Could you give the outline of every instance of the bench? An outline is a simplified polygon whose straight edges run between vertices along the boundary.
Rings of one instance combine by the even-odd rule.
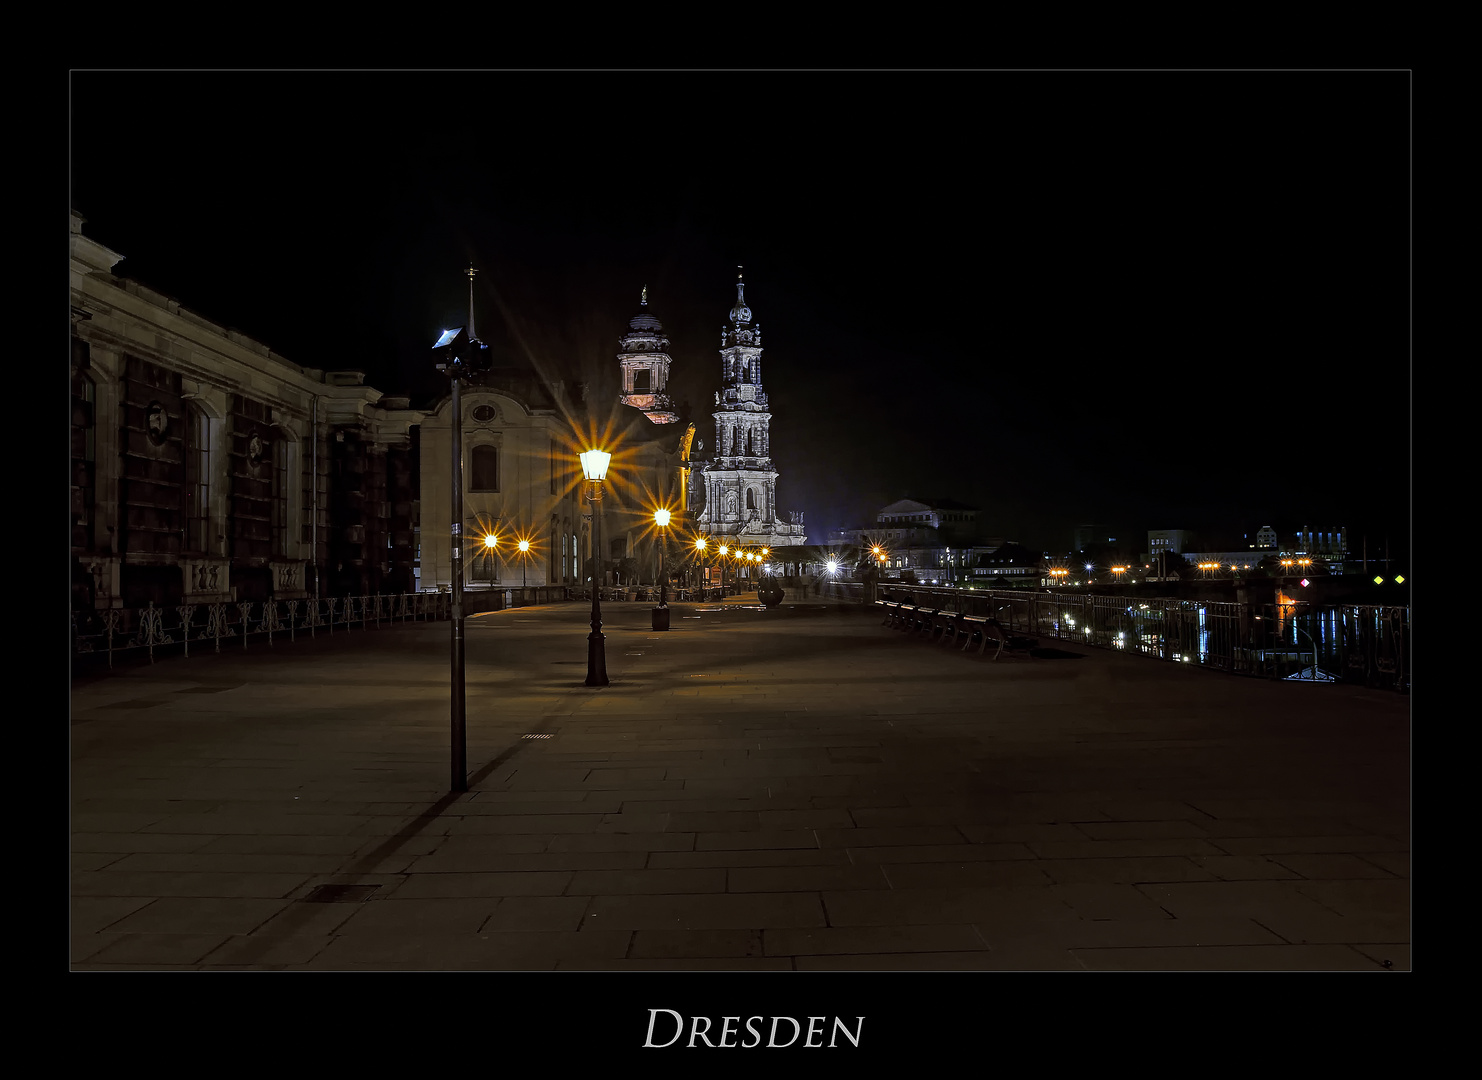
[[[1037,639],[1011,634],[993,617],[962,616],[966,640],[962,646],[963,652],[976,641],[979,645],[978,654],[983,655],[991,643],[997,647],[993,659],[998,660],[1004,653],[1027,653],[1038,646]]]

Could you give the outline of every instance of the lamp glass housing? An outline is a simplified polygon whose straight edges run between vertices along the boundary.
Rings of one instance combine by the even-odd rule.
[[[605,479],[606,473],[612,454],[598,450],[589,450],[579,455],[582,465],[585,480],[599,482]]]

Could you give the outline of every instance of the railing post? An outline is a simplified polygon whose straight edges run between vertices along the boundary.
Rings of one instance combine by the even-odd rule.
[[[182,637],[184,645],[184,657],[189,658],[190,625],[195,605],[187,605],[176,608],[182,619]]]
[[[251,602],[242,602],[238,604],[241,615],[241,629],[244,652],[247,647],[247,639],[249,635],[250,623],[250,612]]]

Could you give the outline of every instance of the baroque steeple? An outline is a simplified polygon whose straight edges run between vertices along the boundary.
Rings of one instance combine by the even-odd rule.
[[[678,418],[669,395],[665,391],[672,361],[666,351],[669,341],[660,322],[649,310],[646,284],[641,291],[640,312],[629,321],[629,332],[619,339],[620,351],[618,355],[622,371],[622,385],[619,402],[642,410],[652,422],[661,424],[675,422]]]
[[[769,401],[762,387],[760,331],[744,295],[745,281],[738,271],[735,302],[721,331],[721,389],[715,392],[715,435],[710,459],[693,479],[695,487],[692,503],[703,507],[696,523],[714,536],[734,537],[740,543],[764,547],[797,545],[807,542],[800,514],[781,515],[777,508],[775,491],[778,474],[771,455]]]

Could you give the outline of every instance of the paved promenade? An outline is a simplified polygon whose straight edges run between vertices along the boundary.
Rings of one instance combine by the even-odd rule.
[[[673,606],[673,630],[652,634],[646,604],[605,604],[610,688],[584,688],[587,606],[575,604],[501,611],[468,620],[469,792],[449,795],[448,623],[431,623],[232,648],[77,681],[71,690],[73,970],[823,969],[898,970],[1407,970],[1409,966],[1409,701],[1378,691],[1250,680],[1091,649],[1064,649],[1078,658],[992,660],[927,644],[882,627],[877,613],[810,600],[766,612],[746,604]]]

